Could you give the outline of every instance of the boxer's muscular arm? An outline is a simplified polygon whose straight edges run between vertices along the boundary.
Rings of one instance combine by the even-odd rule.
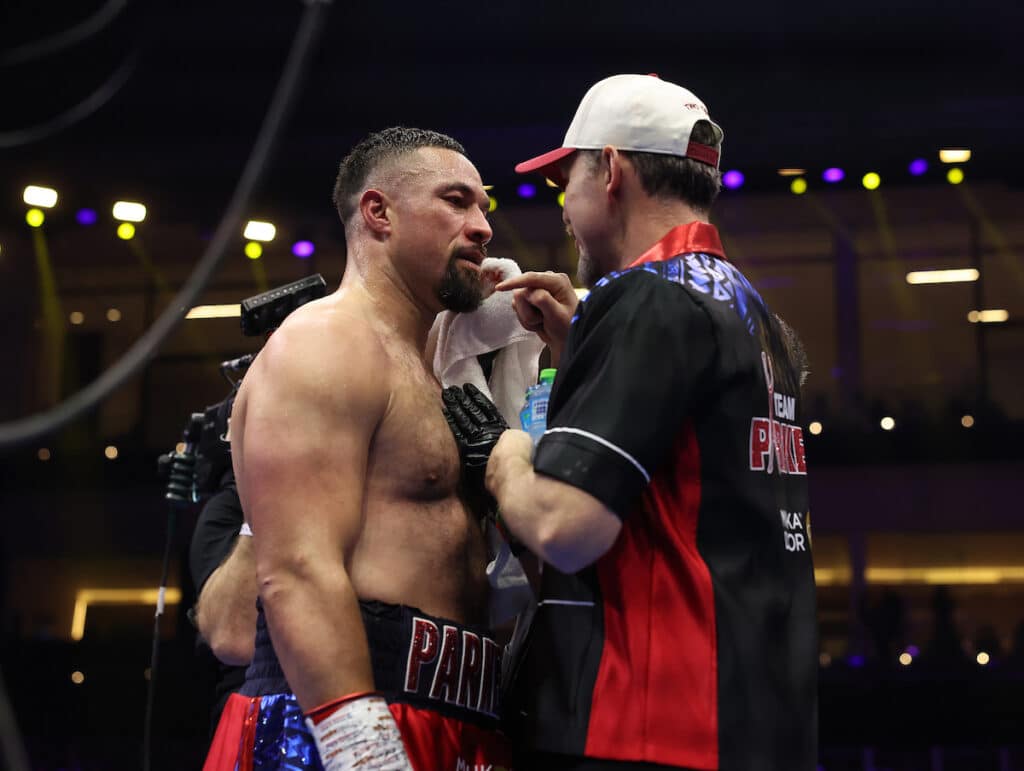
[[[500,515],[510,531],[536,555],[563,573],[574,573],[591,564],[611,548],[621,529],[621,519],[599,500],[583,490],[549,476],[536,473],[531,459],[532,441],[527,433],[516,430],[504,431],[491,453],[487,468],[486,485],[497,501]]]
[[[363,494],[371,437],[387,406],[387,393],[373,369],[350,363],[381,360],[381,354],[365,334],[337,334],[320,321],[303,319],[275,333],[245,380],[246,399],[239,481],[243,504],[253,526],[257,580],[273,643],[287,679],[305,711],[349,693],[373,690],[374,685],[366,638],[357,599],[345,568],[361,529]]]

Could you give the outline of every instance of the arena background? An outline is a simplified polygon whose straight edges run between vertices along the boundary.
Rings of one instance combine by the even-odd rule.
[[[731,258],[803,337],[812,363],[805,422],[821,627],[820,765],[825,769],[1024,770],[1024,539],[1021,492],[1024,475],[1024,210],[1022,5],[1005,0],[963,3],[865,2],[855,4],[720,2],[438,2],[324,5],[291,116],[197,306],[236,306],[242,298],[319,271],[333,290],[345,265],[340,228],[329,199],[337,162],[368,131],[399,123],[438,129],[461,139],[493,193],[494,253],[530,268],[575,271],[573,252],[561,228],[557,190],[511,173],[515,162],[558,145],[578,100],[593,81],[617,72],[656,72],[697,92],[726,131],[722,165],[728,185],[713,214]],[[306,8],[301,2],[22,2],[0,9],[0,291],[4,364],[0,385],[0,422],[50,410],[105,372],[157,319],[210,248],[269,107]],[[0,649],[7,694],[34,770],[140,768],[155,591],[168,527],[157,457],[175,449],[190,414],[225,397],[219,362],[259,349],[259,338],[242,337],[235,307],[224,317],[185,319],[138,373],[62,430],[7,444],[0,452]],[[194,601],[185,560],[194,507],[176,520],[155,698],[152,768],[198,768],[207,740],[211,664],[197,654],[185,611]],[[111,213],[115,201],[143,202],[147,213],[131,234]],[[248,219],[274,223],[274,239],[251,246],[242,229]],[[915,283],[911,273],[956,269],[955,282]],[[47,193],[23,195],[33,184],[57,191],[56,205],[45,207]],[[940,150],[970,150],[969,159],[942,162]]]

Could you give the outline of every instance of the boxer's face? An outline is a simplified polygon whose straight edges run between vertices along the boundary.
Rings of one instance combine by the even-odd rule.
[[[476,169],[466,157],[456,152],[440,148],[421,148],[413,152],[395,196],[393,240],[396,266],[406,275],[410,287],[426,289],[431,296],[421,298],[436,310],[444,308],[461,312],[473,310],[482,302],[484,289],[480,269],[492,231],[486,217],[489,199]]]
[[[591,287],[603,275],[616,267],[617,262],[612,241],[612,222],[609,209],[605,175],[600,157],[577,152],[565,160],[560,168],[566,183],[562,218],[568,234],[574,239],[579,258],[578,269],[578,279],[585,287]]]

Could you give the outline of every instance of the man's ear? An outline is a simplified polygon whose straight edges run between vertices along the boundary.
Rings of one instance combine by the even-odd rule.
[[[601,172],[603,173],[606,190],[609,196],[614,196],[618,194],[622,184],[623,163],[626,161],[617,148],[610,146],[603,147],[601,158]]]
[[[390,202],[386,195],[377,189],[367,189],[360,197],[358,207],[360,215],[365,225],[369,231],[379,238],[386,238],[391,232],[391,211]]]

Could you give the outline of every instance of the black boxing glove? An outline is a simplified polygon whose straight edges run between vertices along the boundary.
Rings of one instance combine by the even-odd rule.
[[[462,388],[453,385],[442,391],[444,415],[457,443],[463,468],[463,479],[468,492],[476,496],[481,494],[492,512],[496,509],[493,497],[487,492],[484,483],[485,474],[490,454],[501,435],[508,427],[497,406],[472,384],[468,383]]]
[[[463,388],[452,386],[444,389],[442,393],[444,414],[458,445],[463,468],[482,474],[485,470],[491,453],[500,436],[509,427],[495,404],[471,383],[466,383]]]
[[[518,556],[524,548],[510,533],[500,517],[496,500],[485,487],[485,474],[490,455],[499,438],[508,426],[495,404],[471,383],[466,383],[462,389],[457,386],[446,387],[442,392],[444,416],[458,444],[463,470],[463,486],[473,505],[480,506],[485,516],[491,519],[503,537],[508,543],[514,556]]]

